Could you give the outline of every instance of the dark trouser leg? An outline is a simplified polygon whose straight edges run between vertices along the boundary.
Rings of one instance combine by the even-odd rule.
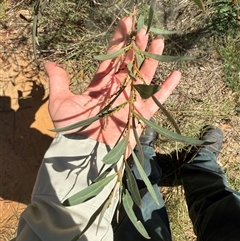
[[[132,169],[137,180],[138,185],[141,190],[142,200],[142,204],[141,208],[135,206],[134,210],[139,220],[141,220],[147,231],[152,241],[171,241],[171,235],[169,226],[169,222],[163,199],[157,184],[161,176],[161,170],[157,163],[155,159],[156,155],[154,149],[149,146],[142,146],[143,150],[145,162],[144,163],[144,169],[154,187],[157,194],[159,205],[157,205],[145,187],[144,183],[141,178],[135,165]],[[114,241],[143,241],[148,240],[141,236],[135,228],[127,216],[125,215],[114,231]]]
[[[199,241],[240,241],[240,193],[233,190],[228,187],[226,176],[220,167],[216,162],[216,156],[210,151],[204,148],[202,148],[198,155],[194,158],[193,162],[183,166],[181,171],[183,184],[190,217],[193,223],[194,229]]]

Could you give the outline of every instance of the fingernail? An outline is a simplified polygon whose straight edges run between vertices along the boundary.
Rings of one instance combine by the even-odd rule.
[[[157,35],[156,39],[160,39],[164,40],[164,36],[162,35]]]

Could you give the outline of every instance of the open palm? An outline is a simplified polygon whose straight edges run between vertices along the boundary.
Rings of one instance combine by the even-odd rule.
[[[69,89],[69,80],[67,74],[64,69],[52,62],[47,63],[45,67],[49,77],[50,83],[49,111],[54,124],[55,128],[61,128],[96,115],[108,102],[109,98],[118,91],[127,74],[126,68],[123,68],[131,58],[133,53],[129,52],[121,66],[113,64],[112,60],[107,60],[102,62],[96,74],[88,88],[80,95],[73,94]],[[107,144],[113,146],[116,142],[121,134],[127,122],[128,118],[129,107],[125,106],[124,108],[110,116],[104,121],[96,121],[81,133],[81,135]],[[121,20],[116,29],[109,48],[108,53],[114,52],[122,48],[127,40],[128,34],[131,30],[132,26],[132,19],[128,17]],[[178,71],[174,71],[164,82],[159,92],[154,95],[162,103],[168,98],[179,82],[181,76]],[[139,98],[134,104],[135,110],[146,118],[149,119],[158,109],[151,98],[146,101],[144,101]],[[147,84],[150,83],[155,73],[159,61],[151,59],[146,59],[141,67],[140,71]],[[136,43],[141,50],[145,50],[148,40],[148,35],[146,35],[146,30],[142,29],[136,37]],[[159,54],[163,53],[164,44],[162,39],[155,39],[147,51]],[[127,87],[116,100],[113,107],[123,103],[128,99],[131,89]],[[139,125],[138,132],[140,134],[142,130]],[[134,145],[134,136],[130,140]]]

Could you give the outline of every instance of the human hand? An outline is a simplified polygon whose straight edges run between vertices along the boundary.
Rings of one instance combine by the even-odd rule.
[[[131,58],[131,52],[129,52],[124,62],[121,66],[117,65],[113,66],[112,60],[107,60],[102,62],[96,74],[88,88],[80,95],[73,94],[69,89],[69,80],[67,74],[64,69],[52,62],[46,63],[45,67],[49,77],[50,84],[49,111],[55,128],[61,128],[88,118],[95,116],[106,104],[108,99],[118,90],[127,74],[126,68],[123,68]],[[96,121],[79,134],[87,137],[112,146],[115,145],[126,125],[128,118],[128,113],[129,109],[127,105],[125,107],[108,117],[104,128],[102,120]],[[111,41],[109,49],[107,53],[115,52],[123,47],[127,39],[128,34],[131,30],[132,26],[132,19],[128,17],[121,20],[118,25]],[[165,101],[179,83],[181,75],[179,71],[174,71],[165,81],[162,85],[160,91],[154,95],[163,104]],[[158,109],[152,98],[144,101],[139,98],[133,105],[136,111],[149,120]],[[151,59],[146,59],[141,67],[140,71],[147,84],[150,84],[158,65],[158,61]],[[146,30],[142,29],[136,37],[136,43],[140,50],[145,50],[148,40],[148,35],[146,35]],[[164,47],[164,43],[162,39],[155,39],[147,51],[158,54],[162,54]],[[130,92],[130,87],[127,87],[114,103],[113,107],[123,103],[128,99]],[[131,134],[130,139],[131,144],[135,145],[135,138]],[[137,129],[139,136],[142,130],[139,124]]]

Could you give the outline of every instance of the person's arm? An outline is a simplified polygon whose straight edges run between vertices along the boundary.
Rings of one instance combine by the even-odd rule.
[[[40,240],[48,241],[53,240],[64,241],[71,240],[84,229],[90,218],[94,212],[103,202],[110,193],[112,185],[108,185],[98,196],[82,204],[65,208],[61,203],[68,197],[83,189],[95,179],[101,166],[101,160],[108,151],[110,147],[91,139],[87,139],[79,135],[66,135],[58,134],[45,155],[38,174],[32,196],[32,202],[26,209],[21,216],[18,229],[18,235],[17,240],[31,241]],[[117,200],[108,208],[97,233],[97,220],[88,230],[81,240],[112,240],[112,230],[110,224]]]
[[[47,241],[70,241],[86,226],[91,216],[107,198],[111,190],[112,184],[107,185],[103,191],[96,197],[82,204],[70,207],[63,206],[62,202],[69,197],[90,184],[95,179],[102,164],[102,159],[114,144],[115,145],[127,122],[127,106],[108,118],[104,129],[100,120],[96,121],[85,130],[76,134],[58,134],[45,155],[34,187],[31,203],[22,214],[20,219],[17,236],[17,241],[36,241],[40,240]],[[94,116],[98,112],[108,99],[121,85],[127,73],[126,70],[120,70],[120,66],[113,66],[111,59],[102,62],[93,80],[85,92],[80,95],[75,95],[69,91],[69,81],[66,72],[55,63],[46,63],[46,68],[49,78],[50,84],[49,111],[56,129]],[[113,240],[111,221],[118,199],[117,192],[112,203],[105,214],[97,232],[98,218],[80,240],[84,241],[105,240],[103,241]],[[123,47],[132,26],[132,18],[125,18],[119,22],[107,53],[114,52]],[[180,73],[175,71],[165,80],[160,91],[154,95],[163,103],[175,88],[180,79]],[[134,103],[136,110],[146,118],[150,118],[158,109],[151,98],[146,101],[139,100]],[[148,85],[151,81],[158,64],[156,60],[146,58],[140,70]],[[163,39],[155,39],[147,51],[161,54],[164,47]],[[136,37],[136,43],[141,50],[146,49],[148,38],[144,29]],[[116,105],[125,101],[128,97],[130,88],[126,88],[116,101]],[[136,143],[133,136],[129,140],[132,146]],[[127,64],[130,59],[130,53],[123,64]],[[136,128],[139,134],[142,130],[140,125]]]

